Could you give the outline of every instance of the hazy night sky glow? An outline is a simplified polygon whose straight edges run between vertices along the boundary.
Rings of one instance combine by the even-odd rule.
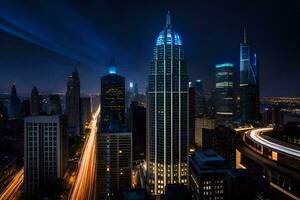
[[[300,12],[300,1],[262,1],[258,0],[248,1],[182,1],[178,3],[174,1],[129,1],[102,1],[88,0],[66,1],[50,0],[38,1],[32,0],[28,1],[21,0],[17,1],[0,1],[0,92],[10,92],[11,84],[15,82],[19,93],[29,93],[34,85],[42,92],[66,92],[67,77],[76,66],[79,72],[82,92],[100,92],[100,77],[108,72],[108,67],[111,57],[115,58],[119,73],[125,76],[127,81],[137,81],[140,87],[145,90],[149,64],[152,58],[156,38],[165,25],[165,16],[167,9],[171,11],[174,30],[179,33],[183,43],[189,73],[192,80],[200,79],[204,80],[204,88],[212,89],[214,78],[214,66],[219,63],[233,63],[236,68],[239,64],[239,44],[242,39],[243,25],[247,27],[248,42],[257,54],[260,62],[260,68],[261,92],[262,96],[300,96],[300,62],[299,58]]]

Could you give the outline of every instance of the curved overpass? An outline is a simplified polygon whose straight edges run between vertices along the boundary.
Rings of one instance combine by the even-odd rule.
[[[237,147],[237,167],[246,168],[260,179],[267,182],[270,189],[271,199],[279,199],[284,198],[300,200],[300,147],[271,137],[269,133],[273,132],[273,128],[257,128],[255,129],[240,131],[243,133],[238,134],[242,140],[238,140]]]
[[[275,150],[276,152],[284,154],[288,156],[293,157],[297,159],[300,159],[300,147],[287,143],[274,139],[273,138],[264,136],[264,134],[273,130],[273,128],[258,128],[260,129],[255,129],[247,132],[246,135],[247,136],[254,142],[272,150]]]

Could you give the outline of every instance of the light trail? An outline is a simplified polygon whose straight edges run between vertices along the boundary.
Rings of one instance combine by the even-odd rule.
[[[88,139],[84,147],[83,153],[79,161],[79,169],[77,174],[76,177],[74,185],[70,193],[69,198],[69,199],[74,200],[91,200],[95,198],[95,188],[96,166],[96,141],[97,125],[97,121],[100,111],[100,106],[93,116],[93,118],[90,123],[91,131]]]
[[[17,172],[12,180],[5,189],[0,195],[0,200],[11,200],[15,199],[20,191],[23,184],[24,178],[24,168],[23,168]]]
[[[251,130],[249,135],[251,139],[260,144],[267,147],[286,154],[292,156],[297,157],[299,160],[300,156],[300,151],[274,142],[272,142],[266,139],[261,136],[263,133],[268,132],[273,130],[273,128],[258,128],[260,129]]]

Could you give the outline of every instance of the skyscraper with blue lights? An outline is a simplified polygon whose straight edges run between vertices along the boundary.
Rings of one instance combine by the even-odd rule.
[[[102,77],[101,80],[101,131],[103,132],[107,132],[111,123],[115,123],[124,124],[125,122],[125,79],[124,77],[117,74],[116,73],[116,68],[114,63],[113,61],[110,65],[109,70],[109,74]]]
[[[235,114],[235,110],[234,93],[234,67],[232,63],[223,63],[215,66],[216,75],[215,79],[216,79],[215,87],[216,103],[215,107],[216,111],[216,123],[219,125],[229,125],[233,122]]]
[[[240,115],[242,124],[248,123],[252,124],[256,123],[259,119],[259,72],[256,54],[251,55],[250,47],[247,43],[246,38],[246,32],[244,29],[244,39],[240,46]]]
[[[179,183],[187,184],[188,170],[187,156],[188,152],[188,135],[189,131],[188,122],[189,118],[188,109],[188,78],[186,66],[184,59],[183,47],[180,37],[172,28],[171,23],[170,13],[168,13],[166,19],[166,26],[160,33],[157,39],[154,49],[154,57],[150,67],[148,91],[148,107],[147,153],[148,175],[147,183],[149,191],[153,194],[162,194],[164,190],[164,186],[168,184]]]

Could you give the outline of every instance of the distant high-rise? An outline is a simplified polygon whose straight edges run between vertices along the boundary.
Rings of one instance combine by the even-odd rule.
[[[189,85],[189,146],[191,147],[195,145],[195,129],[196,111],[196,94],[195,87],[191,85]]]
[[[128,109],[133,101],[138,101],[139,94],[138,93],[138,84],[134,82],[130,81],[132,82],[129,82],[129,87],[126,93],[126,97],[125,101],[126,105],[126,109],[127,107]]]
[[[196,116],[199,117],[203,116],[206,112],[205,106],[206,108],[205,102],[205,98],[203,86],[203,81],[199,79],[195,81],[195,98],[196,112]]]
[[[132,140],[133,158],[133,162],[139,163],[146,158],[146,108],[143,107],[137,104],[139,103],[135,101],[133,101],[130,106],[128,113],[128,127],[130,131],[131,129],[132,135]]]
[[[28,100],[23,100],[20,107],[20,117],[23,118],[30,115],[30,101]]]
[[[51,114],[60,114],[58,115],[62,114],[62,107],[61,102],[60,95],[56,94],[53,94],[49,95],[49,100],[48,113]]]
[[[25,180],[25,189],[27,197],[36,194],[44,188],[49,187],[51,183],[59,178],[62,178],[67,168],[68,158],[68,135],[66,130],[65,121],[63,118],[57,115],[47,116],[36,115],[27,117],[24,119],[25,143]]]
[[[91,117],[91,101],[90,97],[81,97],[80,100],[80,107],[81,119],[82,125],[81,123],[82,131],[85,131],[86,122],[87,124],[91,119],[92,115]]]
[[[229,125],[233,122],[235,114],[234,91],[234,68],[233,64],[229,63],[222,63],[224,64],[219,64],[215,66],[215,73],[216,71],[215,78],[215,87],[216,103],[215,107],[216,113],[216,124],[219,125]]]
[[[188,151],[189,120],[188,107],[188,78],[182,43],[178,34],[172,29],[170,13],[168,11],[165,27],[158,36],[154,50],[154,57],[150,67],[148,89],[148,109],[147,124],[148,128],[147,137],[147,164],[148,178],[147,182],[150,192],[156,195],[163,194],[164,188],[167,184],[182,183],[186,184],[188,176],[188,165],[187,161]]]
[[[31,94],[30,103],[30,114],[33,115],[38,115],[41,111],[41,99],[38,91],[36,87],[33,87]]]
[[[250,48],[246,41],[246,32],[244,29],[244,39],[240,46],[240,114],[242,123],[248,123],[255,124],[259,119],[259,107],[260,103],[259,94],[259,72],[256,54],[253,54],[252,58]]]
[[[15,84],[13,84],[11,93],[10,102],[10,108],[9,112],[11,117],[17,117],[20,111],[20,103],[21,103],[19,98],[18,98]]]
[[[121,76],[116,74],[116,68],[114,64],[112,62],[109,70],[109,74],[101,78],[101,129],[103,132],[107,131],[111,122],[117,122],[121,124],[125,124],[125,78]]]
[[[66,110],[68,125],[68,132],[70,135],[74,135],[79,136],[80,134],[80,82],[78,73],[76,69],[75,69],[72,74],[72,75],[68,77],[68,82],[66,96]]]

